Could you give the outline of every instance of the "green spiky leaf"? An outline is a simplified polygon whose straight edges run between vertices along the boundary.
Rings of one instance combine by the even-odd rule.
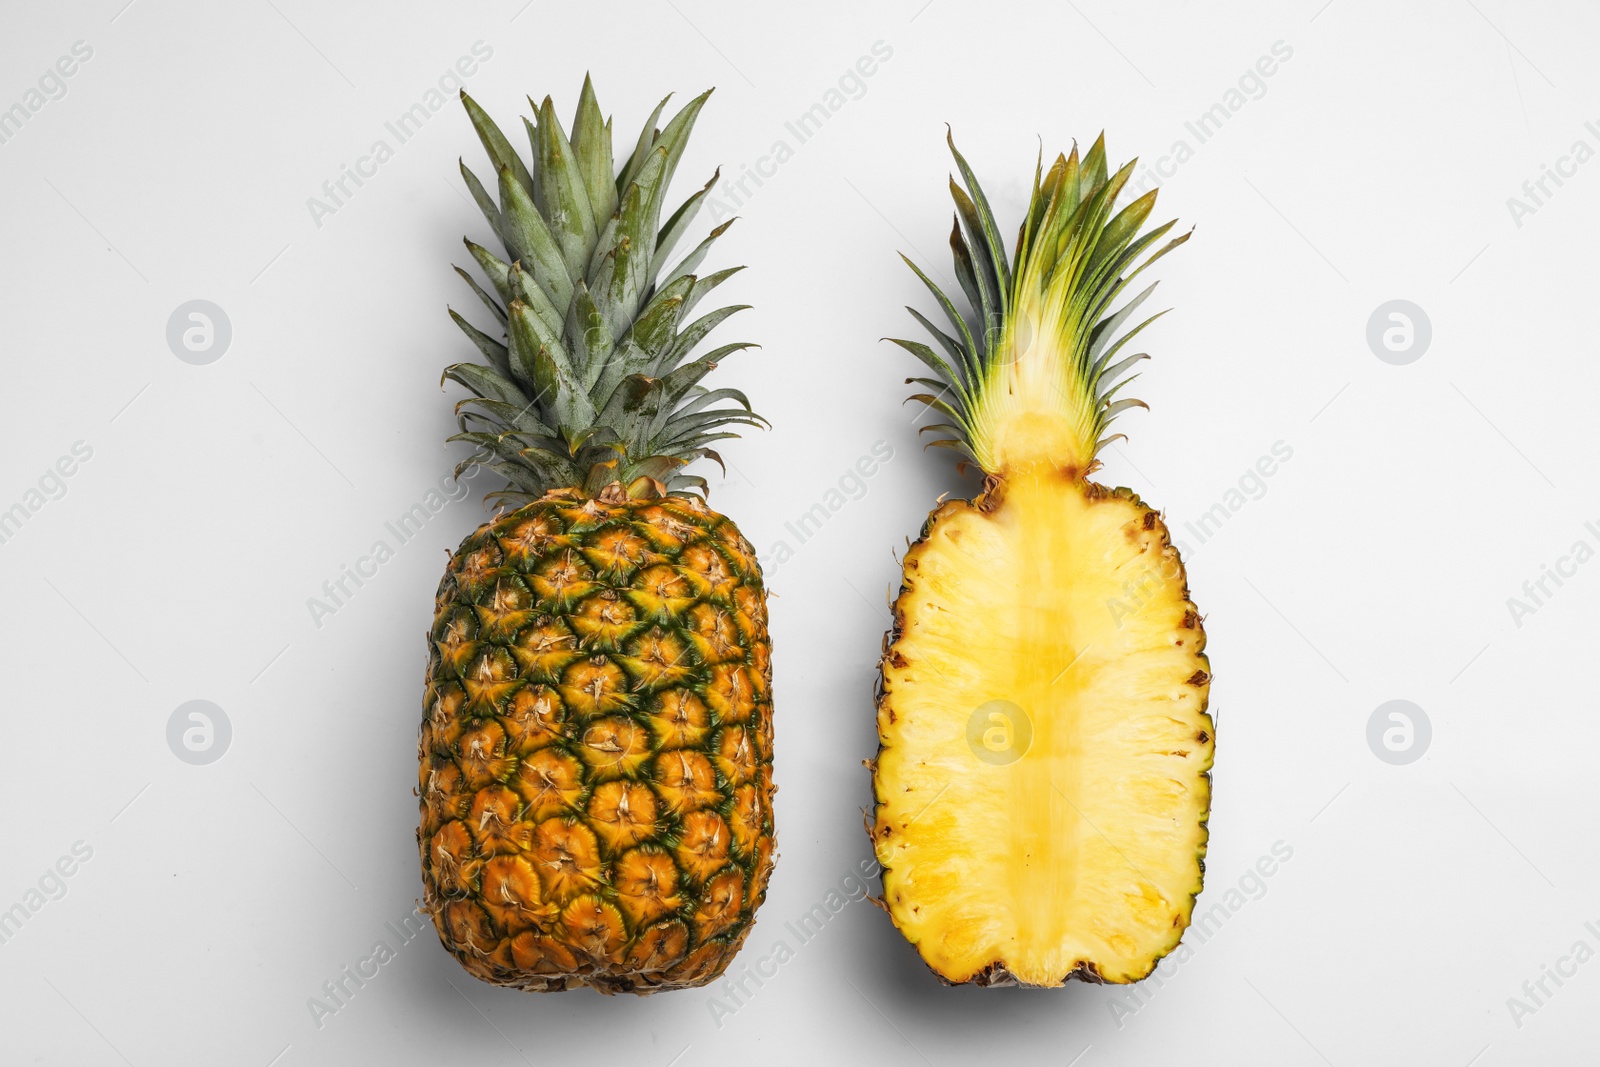
[[[1150,316],[1127,329],[1128,322],[1153,291],[1152,285],[1112,310],[1134,278],[1190,236],[1186,233],[1155,248],[1174,222],[1143,230],[1156,202],[1156,191],[1144,192],[1116,210],[1136,168],[1133,161],[1109,174],[1103,134],[1081,159],[1076,145],[1044,171],[1042,154],[1035,167],[1031,199],[1020,226],[1013,255],[1007,258],[991,208],[969,165],[949,140],[963,184],[949,183],[957,214],[950,241],[956,276],[979,330],[975,338],[965,315],[916,263],[906,260],[945,313],[954,333],[946,333],[914,309],[910,312],[944,350],[945,356],[918,342],[894,339],[939,377],[916,382],[944,389],[912,397],[950,418],[937,429],[956,436],[930,444],[963,450],[991,474],[1014,463],[1050,462],[1081,475],[1094,467],[1096,452],[1113,438],[1105,433],[1112,419],[1143,402],[1113,398],[1139,376],[1128,372],[1146,353],[1118,358],[1122,348],[1160,316]],[[1027,427],[1008,435],[1007,427]]]
[[[461,469],[478,462],[510,483],[489,496],[506,504],[522,504],[553,488],[573,487],[596,493],[615,482],[630,487],[652,478],[671,492],[704,492],[705,481],[681,469],[698,457],[721,461],[706,445],[731,435],[730,426],[765,424],[738,390],[709,390],[699,384],[721,359],[751,345],[729,344],[695,356],[708,332],[744,305],[722,308],[688,321],[692,308],[742,267],[696,274],[711,245],[729,224],[718,226],[666,273],[676,246],[692,229],[717,180],[716,174],[661,221],[668,187],[708,93],[697,96],[659,127],[666,101],[653,112],[626,159],[616,166],[610,121],[602,116],[592,82],[586,77],[568,137],[548,97],[523,119],[529,154],[521,157],[478,104],[463,93],[463,104],[493,167],[495,194],[462,162],[460,174],[503,254],[468,240],[467,246],[487,285],[457,269],[494,321],[485,331],[452,310],[451,315],[485,364],[455,363],[443,374],[473,394],[455,406],[460,432],[450,439],[479,450]]]

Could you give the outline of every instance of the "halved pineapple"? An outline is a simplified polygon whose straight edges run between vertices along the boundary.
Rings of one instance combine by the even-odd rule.
[[[1135,260],[1172,225],[1135,237],[1155,199],[1152,192],[1111,219],[1111,207],[1133,164],[1108,179],[1102,142],[1084,158],[1062,157],[1036,188],[1012,272],[998,247],[989,207],[958,152],[971,197],[952,185],[962,219],[952,237],[958,273],[979,317],[977,335],[931,282],[960,339],[934,331],[950,360],[915,342],[898,341],[940,374],[924,398],[950,419],[951,439],[991,475],[978,499],[941,504],[904,560],[903,584],[882,669],[873,838],[882,867],[885,904],[897,925],[940,977],[952,983],[1057,985],[1072,977],[1125,983],[1145,977],[1182,936],[1201,887],[1214,727],[1206,711],[1210,677],[1199,614],[1189,599],[1183,565],[1160,517],[1127,489],[1107,489],[1088,479],[1109,418],[1133,401],[1111,402],[1115,379],[1139,356],[1118,361],[1117,329],[1148,289],[1115,314],[1108,306],[1133,275],[1184,237],[1135,266]]]

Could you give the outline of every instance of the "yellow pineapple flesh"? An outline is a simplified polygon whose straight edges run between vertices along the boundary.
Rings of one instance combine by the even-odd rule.
[[[947,502],[905,560],[905,587],[896,605],[898,635],[884,663],[879,729],[887,741],[877,761],[877,834],[887,902],[901,927],[937,972],[955,982],[993,976],[997,965],[1023,984],[1052,985],[1078,970],[1115,982],[1136,979],[1178,942],[1200,884],[1197,857],[1206,839],[1193,807],[1207,801],[1212,726],[1204,712],[1208,677],[1202,630],[1159,516],[1126,493],[1089,493],[1065,478],[1046,474],[1008,480],[976,503]],[[1142,604],[1118,618],[1130,575],[1142,589]]]

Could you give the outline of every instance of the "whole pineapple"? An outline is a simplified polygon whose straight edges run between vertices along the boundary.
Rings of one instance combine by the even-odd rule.
[[[993,214],[964,158],[950,145],[967,189],[950,180],[959,218],[951,236],[956,273],[972,309],[970,320],[918,269],[948,318],[953,337],[913,312],[939,345],[897,340],[935,373],[918,397],[942,415],[940,445],[961,450],[988,475],[980,496],[940,504],[903,560],[903,582],[881,666],[873,834],[888,912],[935,973],[950,983],[1058,985],[1070,978],[1126,983],[1146,976],[1183,935],[1202,885],[1215,726],[1206,711],[1210,679],[1204,631],[1163,519],[1128,489],[1108,489],[1091,480],[1113,416],[1140,401],[1114,398],[1142,355],[1123,350],[1151,319],[1122,330],[1154,285],[1114,306],[1134,278],[1188,235],[1151,250],[1173,223],[1139,234],[1155,202],[1154,190],[1112,212],[1135,164],[1108,176],[1103,138],[1080,160],[1076,147],[1035,181],[1013,260],[1008,264]]]
[[[491,285],[487,291],[461,271],[493,317],[495,329],[483,333],[451,312],[488,362],[451,366],[444,374],[474,394],[457,405],[461,440],[478,447],[478,461],[510,483],[497,497],[518,507],[474,531],[456,551],[437,592],[420,735],[420,850],[425,902],[444,944],[470,973],[488,982],[542,992],[587,985],[605,993],[644,993],[704,984],[723,972],[747,934],[774,864],[771,673],[763,579],[753,550],[734,524],[688,494],[706,483],[679,470],[737,423],[759,423],[741,392],[697,384],[737,343],[690,358],[704,335],[739,307],[689,318],[698,301],[733,272],[693,273],[722,227],[668,270],[666,262],[711,188],[710,182],[661,223],[662,199],[705,96],[695,99],[658,131],[659,105],[618,172],[613,171],[611,132],[586,78],[569,141],[547,99],[524,124],[533,150],[525,162],[470,97],[462,98],[497,175],[497,201],[463,164],[462,175],[505,250],[505,259],[468,240],[467,246]]]

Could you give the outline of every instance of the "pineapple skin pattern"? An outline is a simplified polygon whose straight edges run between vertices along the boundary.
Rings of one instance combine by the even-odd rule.
[[[1139,233],[1156,199],[1150,192],[1112,213],[1135,164],[1108,174],[1103,137],[1081,159],[1077,148],[1037,174],[1012,261],[1007,259],[992,212],[965,159],[949,144],[966,188],[950,180],[957,211],[950,244],[970,313],[964,314],[912,263],[948,318],[950,334],[912,310],[939,346],[895,339],[933,372],[915,397],[940,415],[938,445],[957,450],[988,475],[978,497],[936,507],[903,560],[902,582],[880,665],[873,809],[866,825],[881,867],[884,909],[933,972],[947,984],[1058,986],[1072,979],[1123,984],[1145,978],[1184,935],[1203,884],[1216,727],[1207,711],[1211,680],[1204,628],[1162,517],[1130,490],[1092,481],[1113,417],[1142,401],[1116,397],[1145,353],[1125,354],[1124,346],[1158,316],[1122,328],[1155,287],[1122,296],[1130,281],[1189,235],[1155,246],[1173,222]]]
[[[427,909],[445,946],[471,974],[487,982],[536,992],[590,986],[604,993],[647,993],[703,984],[721,974],[741,946],[765,893],[774,855],[770,647],[761,577],[754,551],[732,522],[692,499],[605,502],[559,491],[482,527],[464,540],[440,584],[432,632],[419,748],[421,819],[418,834]]]

